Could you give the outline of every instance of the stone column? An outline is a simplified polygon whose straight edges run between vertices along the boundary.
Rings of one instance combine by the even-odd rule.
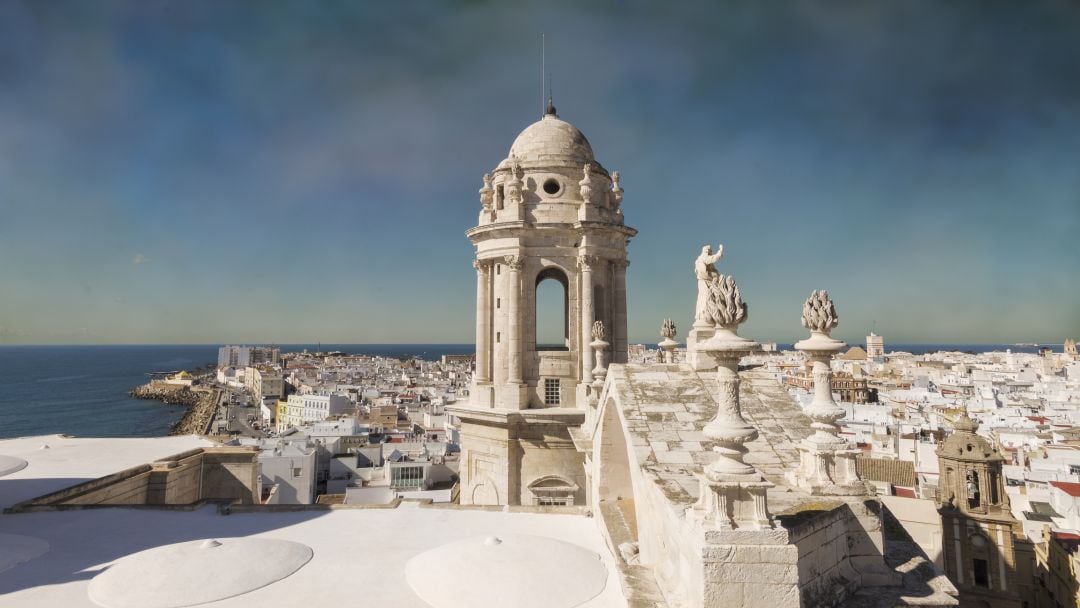
[[[580,343],[581,363],[582,367],[581,371],[582,383],[587,384],[592,383],[592,348],[590,342],[592,326],[595,319],[592,268],[595,261],[594,256],[582,255],[578,259],[581,281],[581,318],[580,322],[581,332]]]
[[[506,256],[505,261],[509,276],[507,277],[508,291],[508,384],[517,385],[522,384],[521,345],[521,325],[520,310],[521,288],[520,273],[523,263],[520,256]]]
[[[490,383],[490,364],[491,356],[489,339],[491,324],[490,287],[490,273],[491,265],[489,260],[475,260],[474,265],[477,271],[476,354],[476,369],[475,382],[480,383]]]
[[[629,260],[613,260],[614,278],[614,306],[612,324],[612,338],[613,349],[612,363],[626,363],[628,346],[627,335],[626,280],[626,270],[629,265]]]

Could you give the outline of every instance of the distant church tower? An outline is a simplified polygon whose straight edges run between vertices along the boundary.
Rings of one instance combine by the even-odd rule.
[[[476,248],[477,297],[476,310],[476,368],[469,406],[452,409],[461,422],[461,503],[468,504],[585,504],[584,464],[570,437],[570,429],[583,424],[595,359],[590,346],[593,321],[602,320],[612,349],[608,361],[627,362],[626,268],[628,242],[637,232],[624,224],[617,172],[609,174],[595,159],[589,142],[576,127],[560,119],[550,101],[542,118],[525,129],[514,141],[507,156],[482,182],[479,224],[465,233]],[[536,298],[538,285],[550,279],[562,287],[562,337],[557,345],[538,344]]]
[[[940,478],[936,501],[941,518],[943,558],[946,574],[959,591],[960,607],[965,608],[1027,608],[1032,596],[1033,548],[1024,535],[1021,524],[1012,516],[1004,488],[1002,471],[1003,457],[982,437],[976,434],[978,424],[965,413],[954,424],[955,431],[938,448]]]

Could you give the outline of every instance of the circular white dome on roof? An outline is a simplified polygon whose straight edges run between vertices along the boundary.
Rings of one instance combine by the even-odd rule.
[[[558,118],[555,114],[549,113],[540,120],[534,123],[521,132],[512,144],[509,154],[524,162],[542,162],[546,161],[569,162],[578,165],[595,161],[591,146],[583,134],[573,125]]]
[[[0,572],[31,560],[44,554],[49,550],[49,543],[42,539],[29,536],[0,533]]]
[[[242,595],[288,577],[307,563],[313,555],[311,548],[302,544],[288,541],[257,538],[226,538],[218,540],[199,540],[157,547],[126,556],[93,578],[88,589],[89,598],[95,603],[106,608],[177,608],[196,605]]]
[[[26,460],[14,456],[0,455],[0,477],[16,472],[25,468],[28,464]]]
[[[499,537],[477,537],[447,544],[414,557],[404,566],[407,582],[422,600],[436,608],[475,608],[509,606],[520,608],[574,608],[599,595],[606,586],[608,572],[599,555],[574,544],[546,537],[523,535],[508,535]]]

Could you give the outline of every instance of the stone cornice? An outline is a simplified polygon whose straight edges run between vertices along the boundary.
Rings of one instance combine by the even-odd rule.
[[[474,227],[466,231],[465,235],[475,244],[479,236],[497,236],[501,232],[513,233],[523,229],[534,230],[565,230],[579,233],[608,232],[614,232],[622,234],[628,238],[632,238],[638,233],[636,229],[620,224],[605,222],[597,222],[593,221],[568,223],[532,223],[521,220],[515,221],[501,221]],[[518,236],[513,234],[508,236]]]
[[[447,413],[454,415],[463,421],[476,422],[484,422],[505,425],[524,423],[540,423],[576,425],[582,425],[585,421],[585,411],[573,408],[543,408],[520,410],[475,408],[466,406],[446,407]]]

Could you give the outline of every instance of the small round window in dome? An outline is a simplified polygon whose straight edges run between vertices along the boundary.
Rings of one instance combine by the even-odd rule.
[[[554,179],[549,179],[544,182],[542,187],[545,193],[550,195],[554,195],[558,193],[561,189],[560,185],[558,181]]]

